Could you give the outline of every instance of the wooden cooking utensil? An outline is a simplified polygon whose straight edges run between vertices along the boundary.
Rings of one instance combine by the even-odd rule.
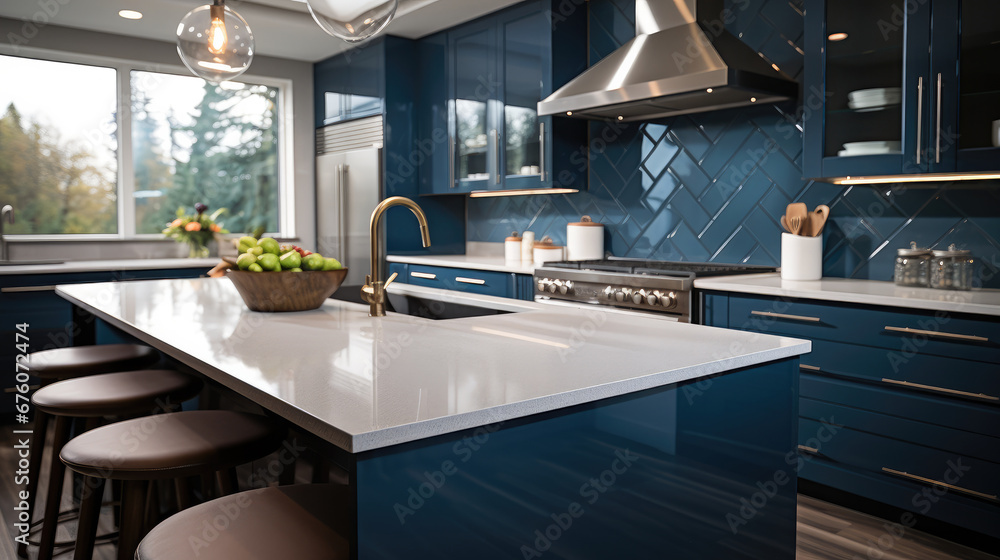
[[[811,236],[819,236],[821,233],[829,216],[830,208],[826,205],[819,205],[809,216],[811,224]]]
[[[790,227],[790,232],[794,235],[800,235],[802,226],[802,217],[798,216],[793,216],[787,219]]]
[[[790,232],[796,235],[805,235],[801,228],[805,222],[808,215],[808,209],[804,203],[790,203],[786,209],[786,214],[787,220],[791,228]]]
[[[791,229],[786,218],[783,214],[780,218],[780,222],[783,228],[789,233],[791,233]]]

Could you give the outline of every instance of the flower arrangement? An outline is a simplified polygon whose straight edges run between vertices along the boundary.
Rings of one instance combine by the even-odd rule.
[[[189,258],[209,257],[208,243],[214,239],[216,234],[230,233],[215,222],[217,218],[228,210],[221,208],[209,215],[205,214],[209,207],[201,202],[194,205],[196,215],[187,215],[184,207],[178,208],[176,219],[167,225],[163,232],[165,236],[179,242],[186,243],[189,247]]]

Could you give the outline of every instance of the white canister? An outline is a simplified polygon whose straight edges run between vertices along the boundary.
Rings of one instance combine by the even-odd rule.
[[[822,279],[823,236],[804,236],[782,233],[781,244],[781,278],[785,280],[808,281]]]
[[[506,238],[504,244],[504,249],[505,263],[509,265],[514,264],[519,264],[522,260],[521,256],[522,246],[522,238],[518,236],[518,232],[512,232],[511,236]]]
[[[563,261],[563,247],[555,245],[550,237],[546,236],[541,241],[534,244],[533,249],[533,256],[535,265],[540,265],[546,262]]]
[[[604,258],[604,225],[592,221],[591,217],[584,215],[580,222],[567,224],[567,259],[572,261],[602,259]]]
[[[533,261],[533,249],[535,242],[535,237],[533,232],[529,231],[525,231],[522,235],[521,256],[521,261],[529,263]]]

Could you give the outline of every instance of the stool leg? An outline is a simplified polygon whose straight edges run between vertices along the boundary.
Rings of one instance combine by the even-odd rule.
[[[106,480],[102,478],[95,478],[85,477],[85,489],[83,493],[75,547],[74,560],[91,560],[92,558],[103,498]]]
[[[65,464],[60,460],[59,455],[62,448],[68,440],[70,424],[70,418],[63,416],[56,416],[49,477],[38,556],[38,560],[52,560],[61,499],[65,475]]]
[[[239,485],[237,473],[235,468],[231,468],[220,471],[216,473],[221,493],[221,496],[227,496],[235,493],[239,491]]]
[[[46,439],[49,415],[36,408],[32,432],[32,437],[29,447],[29,475],[27,487],[28,497],[28,516],[29,522],[33,519],[34,505],[37,501],[37,491]],[[23,558],[27,558],[27,546],[23,544],[18,544],[17,554]]]
[[[128,480],[123,483],[122,500],[122,520],[119,532],[118,552],[117,556],[118,560],[132,560],[136,549],[143,535],[143,528],[144,498],[146,494],[146,481],[138,480]]]
[[[191,490],[189,478],[182,477],[174,479],[177,505],[178,511],[182,511],[191,506]]]

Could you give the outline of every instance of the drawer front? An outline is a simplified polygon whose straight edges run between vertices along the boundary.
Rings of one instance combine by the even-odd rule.
[[[887,387],[803,373],[800,377],[800,393],[802,397],[879,413],[993,437],[1000,438],[1000,408],[993,406],[985,405],[954,399],[946,399],[903,388]]]
[[[806,418],[799,418],[799,442],[808,442],[811,435],[827,433],[828,437],[816,453],[826,459],[888,477],[931,486],[944,484],[951,492],[999,506],[1000,484],[1000,464],[856,430],[841,426],[831,433],[829,425]]]
[[[879,308],[783,298],[752,297],[731,295],[729,307],[729,328],[823,340],[861,344],[896,351],[901,355],[928,354],[1000,363],[1000,320],[942,312],[921,312],[892,308]]]
[[[949,398],[961,399],[979,403],[1000,406],[1000,368],[996,364],[923,354],[903,354],[873,347],[843,344],[824,340],[815,340],[813,344],[811,353],[803,358],[800,366],[803,372],[821,373],[856,378],[878,384]]]
[[[430,287],[442,289],[447,289],[446,279],[449,275],[441,269],[437,267],[432,267],[410,264],[407,268],[406,282],[414,285]]]
[[[831,403],[829,402],[802,397],[799,404],[799,416],[811,420],[831,423],[838,426],[844,426],[849,428],[957,454],[989,461],[1000,464],[1000,438],[919,421]],[[816,445],[823,445],[817,440]]]
[[[408,274],[408,282],[412,284],[501,297],[513,297],[512,290],[512,275],[508,273],[416,265],[410,264]]]

